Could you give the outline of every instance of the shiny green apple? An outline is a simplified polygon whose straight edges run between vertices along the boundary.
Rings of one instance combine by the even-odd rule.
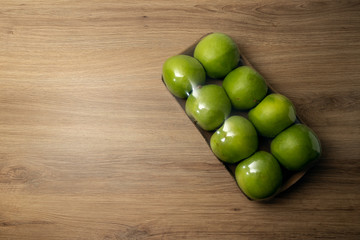
[[[250,198],[255,200],[264,199],[269,197],[276,193],[281,186],[282,182],[282,172],[279,164],[275,158],[269,153],[264,151],[258,151],[248,158],[240,162],[237,166],[235,170],[235,175],[236,181],[241,190]]]
[[[163,65],[163,79],[167,87],[172,94],[178,97],[183,98],[187,98],[192,91],[194,87],[204,84],[206,79],[206,74],[204,69],[200,62],[196,59],[190,56],[184,55],[177,55],[171,57],[167,59]]]
[[[217,128],[222,124],[229,115],[231,111],[231,103],[222,87],[214,84],[209,84],[195,88],[186,101],[185,110],[188,116],[192,119],[203,129],[209,131],[215,130]]]
[[[321,153],[321,145],[319,140],[315,133],[308,127],[302,124],[295,124],[282,132],[273,139],[271,143],[271,152],[280,163],[282,165],[289,170],[296,171],[302,170],[304,168],[319,157]]]
[[[210,143],[211,148],[215,155],[221,160],[228,163],[234,163],[238,162],[243,159],[248,157],[256,151],[258,146],[258,138],[257,133],[254,127],[250,121],[245,118],[241,116],[232,116],[225,120],[224,124],[211,136]]]
[[[268,88],[266,83],[261,75],[252,68],[248,66],[242,66],[235,69],[228,74],[225,78],[223,82],[223,86],[232,103],[233,107],[240,110],[247,110],[252,108],[258,104],[265,96],[267,94]]]
[[[254,108],[250,110],[248,115],[250,120],[254,125],[260,135],[271,138],[276,136],[278,134],[283,130],[288,127],[295,122],[296,118],[296,114],[295,109],[292,103],[289,99],[282,95],[273,93],[267,96]]]
[[[240,53],[236,43],[234,42],[232,38],[225,34],[221,33],[213,33],[204,37],[196,46],[194,52],[194,57],[199,60],[204,67],[208,76],[215,79],[222,78],[224,77],[232,70],[237,66],[240,60]]]

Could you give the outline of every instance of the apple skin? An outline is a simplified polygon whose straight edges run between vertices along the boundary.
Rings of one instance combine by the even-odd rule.
[[[201,128],[205,130],[210,131],[214,130],[220,126],[230,114],[231,110],[231,103],[222,87],[214,84],[207,84],[209,85],[199,86],[195,88],[186,101],[185,108],[186,114],[198,124]]]
[[[235,69],[228,74],[225,78],[223,82],[223,86],[232,103],[233,107],[240,110],[246,110],[250,109],[254,107],[267,95],[268,87],[265,81],[261,75],[249,66],[242,66]]]
[[[296,112],[294,107],[292,103],[289,99],[284,96],[280,94],[273,93],[267,96],[254,108],[250,110],[248,115],[250,120],[254,125],[260,135],[271,138],[275,137],[275,136],[295,122],[296,118]]]
[[[241,190],[250,198],[256,200],[264,199],[269,197],[276,193],[282,184],[282,173],[281,168],[279,164],[275,158],[269,153],[264,151],[258,151],[248,158],[240,162],[237,166],[235,170],[235,175],[236,181]]]
[[[303,124],[296,124],[286,129],[274,138],[271,143],[271,152],[280,163],[282,165],[287,169],[293,171],[298,171],[303,169],[320,156],[321,152],[321,145],[319,140],[315,133],[308,127]]]
[[[163,66],[163,78],[166,85],[170,92],[177,97],[182,98],[187,98],[192,91],[194,87],[204,84],[206,80],[206,74],[204,69],[200,62],[196,59],[190,56],[184,55],[177,55],[171,57],[166,60]]]
[[[213,79],[217,79],[225,77],[229,72],[237,66],[240,60],[240,53],[237,44],[228,35],[221,33],[213,33],[204,37],[196,46],[194,52],[194,57],[199,60],[204,67],[208,76]]]
[[[211,136],[210,143],[211,148],[215,155],[221,160],[228,163],[234,163],[238,162],[243,159],[248,157],[256,151],[258,146],[258,138],[257,133],[254,127],[250,121],[245,118],[241,116],[232,116],[225,120],[224,124]]]

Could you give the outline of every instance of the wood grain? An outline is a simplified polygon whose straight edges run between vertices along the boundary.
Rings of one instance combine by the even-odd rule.
[[[357,239],[360,234],[360,149],[360,108],[360,5],[359,1],[230,1],[69,1],[17,1],[2,0],[0,7],[0,239],[247,239]],[[292,100],[300,116],[319,136],[322,142],[324,153],[317,166],[310,170],[300,182],[267,204],[251,202],[240,193],[232,178],[211,152],[205,141],[161,82],[161,68],[165,59],[185,49],[205,33],[220,31],[232,36],[252,63],[274,88]]]

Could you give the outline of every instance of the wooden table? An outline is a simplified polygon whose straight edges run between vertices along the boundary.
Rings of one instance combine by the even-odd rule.
[[[41,1],[2,0],[0,4],[0,239],[249,239],[358,239],[360,232],[360,124],[360,8],[359,1],[180,1]],[[320,162],[296,185],[269,203],[250,202],[238,189],[231,176],[214,156],[206,143],[161,81],[162,64],[169,57],[182,51],[203,35],[215,31],[227,33],[241,46],[241,50],[274,88],[292,100],[299,115],[320,136],[324,151]]]

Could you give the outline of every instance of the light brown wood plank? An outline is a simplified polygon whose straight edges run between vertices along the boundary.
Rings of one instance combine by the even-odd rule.
[[[0,239],[250,239],[357,239],[360,234],[360,149],[360,108],[360,1],[249,1],[106,1],[92,0],[84,1],[2,0],[0,4]],[[320,161],[300,182],[268,203],[262,204],[249,201],[238,189],[232,178],[213,154],[199,133],[161,82],[161,68],[166,58],[181,52],[205,34],[218,31],[223,32],[233,37],[249,60],[276,90],[290,98],[294,103],[299,115],[319,136],[325,150]]]

